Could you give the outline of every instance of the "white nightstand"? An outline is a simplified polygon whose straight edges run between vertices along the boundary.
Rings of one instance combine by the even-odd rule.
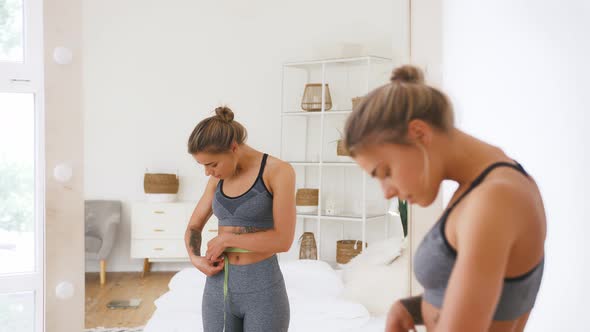
[[[151,262],[188,262],[188,254],[186,250],[184,239],[186,228],[196,204],[191,202],[154,203],[146,202],[137,202],[132,205],[131,226],[131,258],[144,258],[143,274],[150,271]],[[218,221],[213,215],[205,226],[202,235],[202,243],[201,252],[205,253],[208,241],[217,235],[218,227]]]

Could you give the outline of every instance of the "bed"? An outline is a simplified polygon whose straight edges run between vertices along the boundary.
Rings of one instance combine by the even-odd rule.
[[[314,260],[280,260],[279,264],[283,273],[290,303],[291,314],[289,331],[301,332],[338,331],[354,332],[359,331],[384,331],[386,311],[393,301],[408,294],[408,261],[403,254],[403,242],[398,239],[389,239],[371,247],[348,264],[343,269],[335,270],[326,262]],[[201,299],[206,277],[194,267],[180,270],[169,282],[169,291],[155,301],[156,310],[144,328],[144,332],[195,332],[202,331],[201,308]]]

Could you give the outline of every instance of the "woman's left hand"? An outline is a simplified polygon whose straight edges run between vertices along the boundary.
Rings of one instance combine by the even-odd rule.
[[[223,253],[227,247],[227,240],[231,234],[226,233],[222,233],[217,236],[208,242],[207,247],[207,251],[205,257],[209,260],[215,260],[219,258]]]
[[[415,331],[415,326],[413,317],[399,300],[391,306],[387,316],[385,332],[402,332]]]

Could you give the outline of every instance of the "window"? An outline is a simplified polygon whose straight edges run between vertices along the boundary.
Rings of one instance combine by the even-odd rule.
[[[22,0],[0,0],[0,61],[5,62],[15,62],[22,63],[24,59],[23,48],[23,32],[24,28],[23,19],[23,5]]]
[[[42,64],[42,13],[41,0],[0,0],[0,219],[0,326],[14,332],[43,332],[44,262],[44,152]]]

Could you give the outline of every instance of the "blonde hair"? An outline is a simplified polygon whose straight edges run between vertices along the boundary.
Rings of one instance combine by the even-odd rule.
[[[454,118],[452,106],[446,95],[437,89],[424,83],[424,76],[420,69],[411,65],[405,65],[395,69],[392,74],[390,82],[370,92],[353,111],[346,123],[344,137],[347,149],[353,155],[366,144],[383,143],[412,144],[407,137],[409,121],[419,119],[444,132],[449,132],[454,126]]]
[[[238,122],[233,120],[235,115],[232,110],[224,105],[215,109],[216,115],[207,118],[199,122],[191,134],[188,140],[188,150],[189,154],[193,154],[201,152],[214,153],[221,153],[229,151],[233,142],[235,142],[239,145],[243,144],[247,138],[247,130]]]

